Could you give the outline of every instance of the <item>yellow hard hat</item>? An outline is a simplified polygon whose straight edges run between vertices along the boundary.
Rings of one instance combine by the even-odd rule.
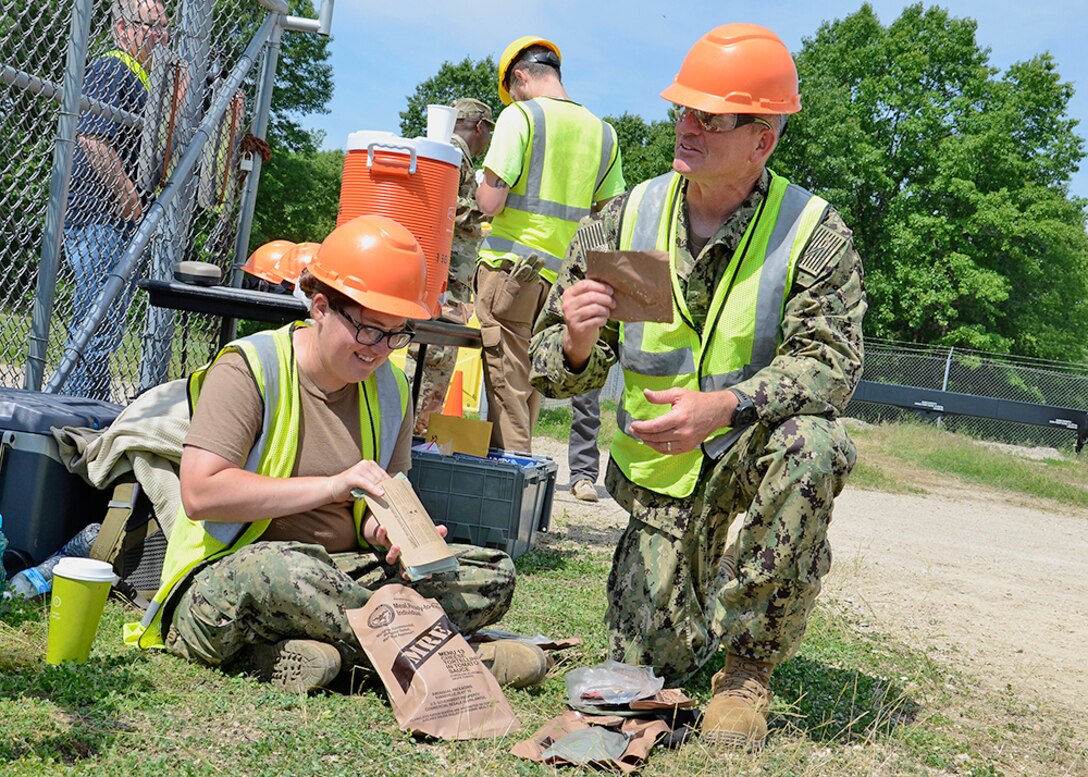
[[[508,45],[501,56],[498,68],[498,89],[500,98],[505,105],[509,105],[512,101],[506,84],[510,67],[520,53],[531,46],[538,45],[548,48],[554,53],[557,60],[556,65],[561,63],[562,56],[556,44],[548,40],[535,36],[524,36],[517,39]]]

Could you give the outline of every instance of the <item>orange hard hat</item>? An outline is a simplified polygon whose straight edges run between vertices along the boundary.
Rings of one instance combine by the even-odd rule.
[[[561,54],[558,47],[551,41],[535,36],[523,36],[510,43],[506,48],[500,58],[498,69],[498,88],[500,98],[505,105],[509,105],[512,101],[507,85],[507,78],[509,69],[520,53],[531,46],[538,45],[548,48],[555,54],[555,63],[547,62],[556,66],[561,65]]]
[[[293,285],[297,284],[302,271],[310,262],[320,247],[320,243],[310,242],[303,242],[296,245],[280,256],[273,267],[273,271],[283,280]]]
[[[778,114],[792,114],[801,110],[796,67],[790,52],[782,40],[770,30],[756,24],[734,23],[717,27],[706,34],[688,52],[673,83],[661,93],[662,97],[676,104],[711,113]]]
[[[345,295],[365,308],[390,315],[413,319],[428,319],[432,316],[424,302],[427,272],[425,255],[416,238],[403,226],[388,217],[376,215],[362,215],[341,224],[326,237],[307,268],[314,277]]]
[[[246,272],[258,278],[273,284],[280,284],[284,279],[275,268],[282,256],[295,247],[295,243],[285,240],[273,240],[255,249],[241,269]]]

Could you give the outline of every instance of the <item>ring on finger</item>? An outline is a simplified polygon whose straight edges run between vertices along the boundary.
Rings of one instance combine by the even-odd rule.
[[[667,452],[671,452],[672,448],[672,442],[667,440],[666,445],[666,450]]]

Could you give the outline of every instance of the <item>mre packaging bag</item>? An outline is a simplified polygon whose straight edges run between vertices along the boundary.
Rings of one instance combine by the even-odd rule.
[[[472,739],[502,736],[518,728],[520,724],[495,679],[482,663],[437,602],[401,585],[387,585],[378,590],[364,607],[347,611],[349,622],[387,690],[398,725],[414,734],[447,739]]]

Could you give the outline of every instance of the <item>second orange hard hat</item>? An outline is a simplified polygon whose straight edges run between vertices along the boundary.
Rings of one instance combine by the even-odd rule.
[[[295,245],[279,257],[273,266],[273,272],[278,275],[284,281],[293,285],[297,284],[302,271],[311,261],[320,247],[320,243],[310,242],[303,242]]]
[[[293,242],[285,240],[274,240],[260,246],[253,251],[241,269],[251,275],[274,285],[281,283],[285,278],[277,271],[277,265],[285,254],[297,245]]]
[[[428,319],[432,316],[424,302],[427,270],[425,256],[416,238],[402,225],[387,217],[376,215],[362,215],[341,224],[326,237],[307,268],[314,277],[345,295],[365,308],[390,315],[413,319]]]
[[[717,27],[706,34],[689,50],[672,84],[660,93],[662,97],[674,103],[710,113],[791,114],[801,110],[796,66],[786,45],[775,33],[759,25],[744,23],[733,23]]]

